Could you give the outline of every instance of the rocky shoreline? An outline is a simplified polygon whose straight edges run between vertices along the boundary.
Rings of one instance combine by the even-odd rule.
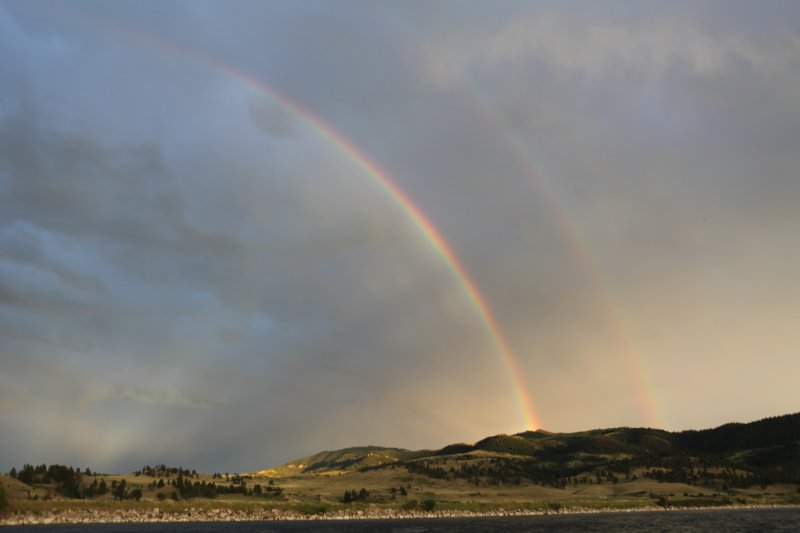
[[[182,512],[171,513],[162,511],[158,508],[137,510],[68,510],[40,514],[28,513],[4,517],[0,521],[0,526],[31,525],[153,523],[204,522],[300,521],[319,520],[362,520],[440,518],[464,518],[538,516],[550,514],[581,514],[684,511],[689,510],[770,509],[793,507],[798,506],[776,505],[738,505],[718,507],[671,507],[666,509],[653,507],[619,508],[564,508],[557,511],[509,510],[500,510],[489,512],[457,511],[409,511],[389,509],[341,510],[320,514],[305,514],[290,510],[275,509],[251,512],[222,509],[201,510],[192,508]]]

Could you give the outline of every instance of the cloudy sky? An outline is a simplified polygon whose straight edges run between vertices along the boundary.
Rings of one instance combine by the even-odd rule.
[[[420,449],[527,429],[526,413],[539,427],[559,432],[620,425],[698,428],[797,411],[800,400],[800,311],[800,9],[795,2],[305,2],[32,2],[0,1],[0,471],[30,463],[55,462],[119,471],[162,462],[210,471],[251,471],[322,450],[367,443]],[[421,223],[431,223],[454,255],[449,260]],[[425,219],[416,218],[391,187],[405,194]]]

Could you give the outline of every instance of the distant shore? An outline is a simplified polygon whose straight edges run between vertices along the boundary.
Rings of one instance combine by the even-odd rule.
[[[165,512],[158,508],[137,510],[133,509],[107,510],[65,510],[36,514],[29,512],[0,518],[0,526],[32,525],[154,523],[287,521],[391,519],[509,517],[531,516],[592,514],[724,510],[769,509],[800,508],[798,505],[753,504],[741,505],[690,507],[677,507],[587,508],[583,507],[563,508],[557,511],[513,510],[514,509],[482,512],[451,510],[445,511],[411,511],[375,508],[355,511],[341,510],[320,514],[304,514],[296,511],[277,509],[249,512],[221,508],[208,510],[190,508],[183,512]]]

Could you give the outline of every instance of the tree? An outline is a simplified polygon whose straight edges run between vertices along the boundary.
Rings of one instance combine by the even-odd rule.
[[[400,495],[403,496],[407,496],[407,492],[405,488],[401,485],[400,490]]]
[[[8,506],[8,500],[6,495],[5,488],[1,482],[0,485],[0,517]]]
[[[114,499],[119,499],[121,502],[127,495],[127,485],[124,479],[117,483],[115,488],[113,492]],[[113,488],[113,482],[112,485]]]
[[[133,490],[132,490],[130,494],[130,497],[134,498],[137,502],[140,500],[143,494],[141,489],[137,488]]]
[[[19,472],[16,477],[19,481],[24,483],[29,484],[33,483],[34,475],[34,467],[29,464],[25,464]]]
[[[17,477],[17,472],[16,468],[12,467],[11,471],[9,472],[9,476],[16,479]]]
[[[351,491],[346,490],[343,497],[343,503],[348,504],[352,502],[352,498],[350,492]]]

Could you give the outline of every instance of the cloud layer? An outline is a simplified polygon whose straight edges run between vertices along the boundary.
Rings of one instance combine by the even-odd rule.
[[[224,70],[235,69],[281,93],[340,133],[389,174],[438,227],[484,295],[511,347],[544,428],[563,431],[614,425],[663,425],[674,430],[756,418],[796,410],[797,286],[800,117],[800,11],[790,3],[755,7],[747,3],[675,3],[649,7],[623,2],[544,6],[527,3],[428,4],[297,3],[220,6],[213,3],[124,4],[0,2],[0,300],[0,471],[25,462],[64,462],[117,471],[163,461],[205,470],[255,470],[323,449],[359,444],[429,447],[524,429],[508,370],[454,272],[390,194],[308,122]]]

